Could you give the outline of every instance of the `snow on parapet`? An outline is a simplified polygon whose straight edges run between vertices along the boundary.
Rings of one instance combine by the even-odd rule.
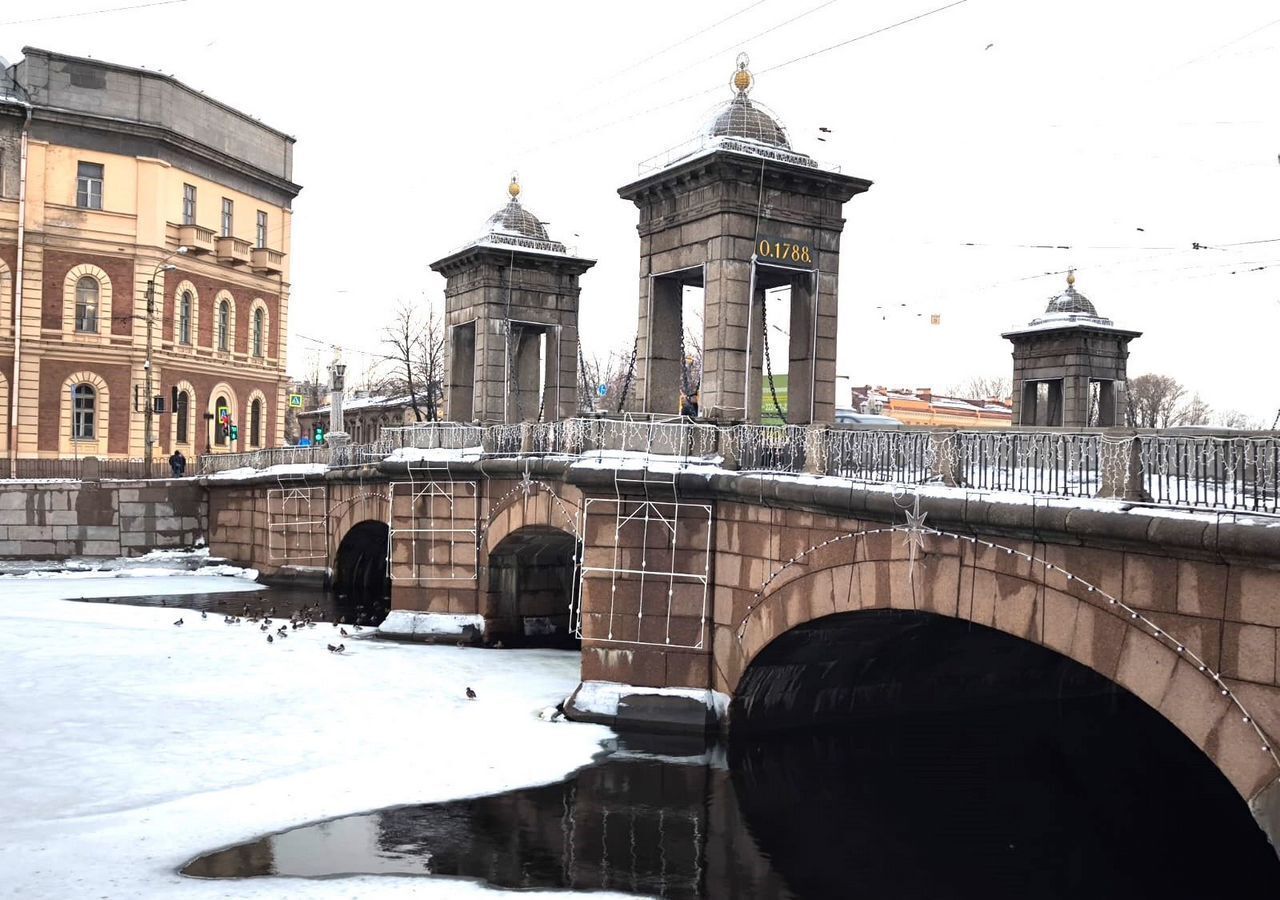
[[[643,696],[655,696],[691,699],[704,705],[717,721],[723,721],[727,715],[730,698],[727,694],[709,689],[639,687],[621,683],[597,681],[583,681],[571,698],[573,706],[577,711],[593,715],[612,718],[617,717],[620,704],[630,697]]]
[[[384,458],[383,462],[403,462],[458,461],[477,461],[483,456],[483,447],[476,446],[464,448],[414,448],[410,447],[398,448]]]
[[[235,481],[264,476],[290,476],[323,475],[330,467],[325,463],[293,463],[271,466],[260,471],[249,466],[222,471],[206,476],[211,480]]]
[[[460,637],[470,634],[483,635],[485,628],[484,618],[479,615],[433,613],[404,610],[393,610],[378,628],[378,634],[393,637]]]

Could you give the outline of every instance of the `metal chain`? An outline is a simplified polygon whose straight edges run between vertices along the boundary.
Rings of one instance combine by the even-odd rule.
[[[617,409],[617,412],[622,412],[630,390],[635,371],[638,352],[638,335],[637,333],[633,346],[633,350],[628,370],[624,379],[623,385]]]
[[[781,423],[785,425],[787,421],[786,417],[781,410],[777,394],[772,371],[768,326],[766,309],[767,305],[767,296],[761,298],[761,322],[766,373],[775,412]]]

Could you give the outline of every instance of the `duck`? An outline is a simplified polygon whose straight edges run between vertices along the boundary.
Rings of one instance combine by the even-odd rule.
[[[273,639],[272,635],[268,634],[267,636],[267,640],[268,644],[273,643]]]
[[[201,612],[201,618],[203,619],[207,619],[207,612],[203,610]]]
[[[173,622],[174,627],[175,626],[181,626],[185,623],[184,622],[183,618],[180,617],[179,619]]]
[[[348,633],[345,628],[340,628],[340,634],[344,637],[349,636]]]
[[[478,695],[472,688],[468,686],[465,690],[466,697],[470,700],[476,700]]]

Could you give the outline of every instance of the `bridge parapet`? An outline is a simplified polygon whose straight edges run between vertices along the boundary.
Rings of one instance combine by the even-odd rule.
[[[943,429],[885,430],[838,426],[713,426],[680,417],[575,418],[577,419],[485,427],[455,423],[428,423],[385,430],[376,444],[339,447],[284,448],[200,457],[202,475],[243,468],[267,472],[314,464],[337,468],[416,458],[415,451],[434,451],[442,462],[459,455],[490,458],[544,456],[583,457],[609,453],[717,462],[724,469],[838,476],[854,482],[911,485],[938,483],[980,490],[1075,498],[1109,497],[1124,501],[1184,507],[1280,514],[1280,434],[1176,430],[1160,431],[1025,429],[966,431]]]

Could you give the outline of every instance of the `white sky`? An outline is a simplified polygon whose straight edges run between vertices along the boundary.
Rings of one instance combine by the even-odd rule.
[[[636,163],[690,137],[729,90],[735,54],[745,49],[758,76],[753,96],[780,114],[797,148],[876,184],[849,204],[842,248],[840,372],[862,382],[943,387],[976,374],[1009,374],[1009,346],[998,333],[1032,318],[1064,283],[1058,271],[1076,265],[1080,290],[1118,324],[1146,332],[1131,345],[1130,374],[1167,371],[1220,408],[1238,408],[1269,423],[1280,405],[1274,362],[1280,328],[1280,240],[1224,250],[1190,250],[1193,241],[1211,245],[1280,239],[1280,21],[1275,2],[978,0],[769,73],[770,66],[942,5],[946,0],[722,0],[621,6],[592,0],[560,2],[289,4],[264,0],[186,0],[152,8],[21,24],[11,21],[127,4],[126,0],[46,0],[19,16],[0,12],[0,53],[14,62],[26,44],[162,70],[297,137],[294,178],[305,187],[295,204],[290,370],[301,375],[316,347],[299,334],[372,352],[398,298],[441,297],[444,283],[426,264],[478,235],[485,218],[503,203],[510,171],[519,170],[527,206],[548,222],[553,237],[600,261],[582,280],[582,331],[587,352],[631,346],[637,301],[636,209],[615,191],[637,175]],[[1025,249],[1018,244],[1072,245],[1072,250]],[[831,128],[830,141],[817,142],[818,126]]]

